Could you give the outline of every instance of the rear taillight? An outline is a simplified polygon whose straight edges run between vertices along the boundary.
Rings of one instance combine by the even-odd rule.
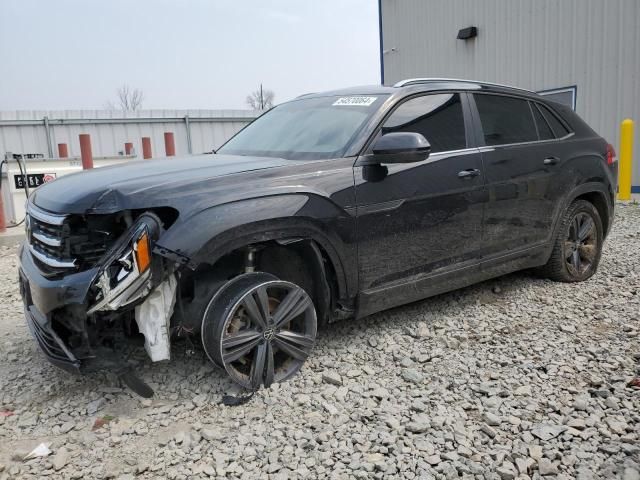
[[[616,153],[614,147],[610,144],[608,144],[606,150],[606,155],[607,163],[608,165],[612,165],[617,159],[616,157]]]

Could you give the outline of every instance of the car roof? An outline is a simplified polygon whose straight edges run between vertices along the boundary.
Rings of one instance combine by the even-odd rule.
[[[478,91],[509,94],[528,97],[534,97],[539,100],[540,96],[534,92],[516,87],[494,83],[462,79],[440,78],[413,78],[400,81],[392,86],[371,85],[351,87],[329,91],[305,94],[296,98],[309,98],[329,96],[377,95],[381,94],[403,96],[417,93],[444,90],[473,91]]]

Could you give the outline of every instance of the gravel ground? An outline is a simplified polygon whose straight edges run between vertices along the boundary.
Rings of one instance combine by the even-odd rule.
[[[0,478],[205,478],[210,477],[255,478],[497,478],[615,478],[640,479],[640,388],[630,383],[639,373],[640,261],[640,206],[619,205],[614,230],[607,241],[599,273],[581,285],[557,284],[522,272],[356,321],[338,323],[321,332],[315,353],[295,379],[259,393],[246,405],[226,408],[218,402],[233,386],[205,360],[201,350],[189,357],[186,345],[174,345],[172,363],[153,364],[145,359],[139,372],[157,391],[153,400],[141,400],[105,374],[76,378],[49,365],[32,340],[23,321],[16,279],[16,248],[0,249],[0,446]],[[51,455],[24,461],[24,456],[42,442],[50,443]]]

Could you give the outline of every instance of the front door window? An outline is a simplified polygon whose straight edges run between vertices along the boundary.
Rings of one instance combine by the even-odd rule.
[[[431,143],[431,153],[463,149],[467,147],[466,143],[464,119],[460,95],[456,93],[445,93],[418,97],[408,100],[396,109],[383,125],[382,134],[393,132],[415,132],[421,134]]]

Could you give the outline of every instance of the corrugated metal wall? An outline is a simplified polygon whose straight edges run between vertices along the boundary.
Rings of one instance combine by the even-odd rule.
[[[640,62],[640,0],[381,0],[384,78],[384,84],[392,84],[404,78],[417,77],[456,77],[510,84],[535,91],[577,85],[577,113],[619,149],[619,124],[625,118],[632,118],[637,123],[634,147],[634,191],[640,192]],[[456,40],[458,29],[476,25],[479,34],[474,40]]]
[[[40,153],[47,157],[49,148],[45,124],[45,116],[49,125],[49,134],[54,156],[57,156],[57,143],[67,143],[70,156],[80,156],[78,135],[83,132],[91,135],[93,156],[113,156],[124,150],[124,142],[132,142],[138,156],[142,156],[141,138],[147,136],[151,138],[153,157],[164,157],[164,132],[174,132],[177,155],[189,154],[187,128],[188,121],[192,153],[202,153],[218,147],[256,116],[257,112],[240,110],[146,110],[126,113],[119,111],[91,110],[35,111],[0,112],[0,158],[4,158],[5,152],[22,153]]]

